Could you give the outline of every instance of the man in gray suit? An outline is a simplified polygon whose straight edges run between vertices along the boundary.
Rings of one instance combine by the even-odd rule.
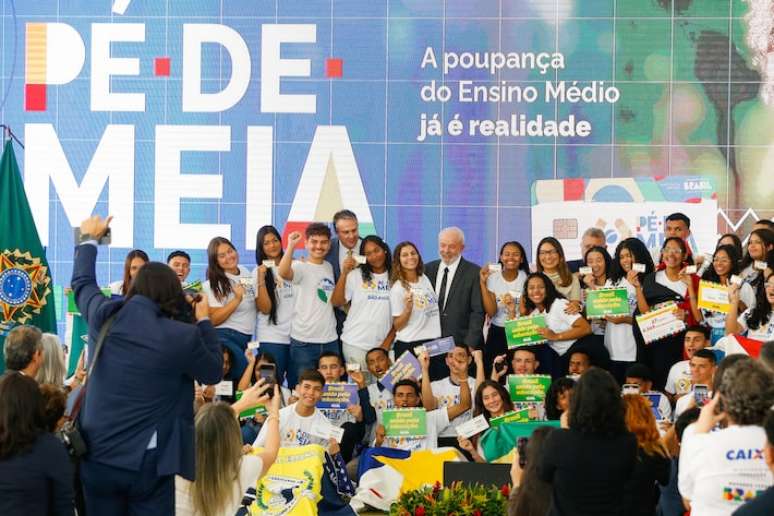
[[[352,261],[352,268],[356,265],[352,256],[354,254],[359,254],[361,242],[357,217],[355,213],[347,209],[343,209],[335,213],[333,219],[333,225],[337,236],[332,239],[330,249],[325,258],[332,266],[334,274],[334,282],[338,282],[339,277],[344,264],[348,261]],[[346,318],[346,312],[336,307],[335,312],[337,324],[337,333],[340,338],[342,331],[343,323]]]
[[[471,350],[483,348],[483,332],[484,312],[479,284],[480,266],[466,260],[462,256],[465,244],[465,235],[459,227],[448,227],[439,232],[439,252],[441,259],[426,264],[425,273],[433,285],[438,298],[442,336],[452,336],[457,343],[465,343]],[[433,381],[449,375],[444,356],[438,356],[431,359],[430,376]]]

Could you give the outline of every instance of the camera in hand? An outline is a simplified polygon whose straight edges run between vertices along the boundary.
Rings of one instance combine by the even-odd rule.
[[[498,373],[502,373],[507,370],[508,366],[505,360],[496,363],[495,368],[496,366],[496,370]]]
[[[517,449],[519,461],[519,465],[522,469],[526,466],[527,460],[527,449],[528,437],[519,437],[517,441]]]

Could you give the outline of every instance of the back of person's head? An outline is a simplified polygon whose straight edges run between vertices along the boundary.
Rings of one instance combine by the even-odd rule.
[[[574,379],[567,377],[559,377],[552,382],[546,394],[545,403],[545,410],[548,420],[559,420],[561,416],[562,412],[558,407],[559,400],[560,396],[574,389],[576,382]]]
[[[626,369],[625,376],[627,378],[638,379],[644,382],[653,382],[653,375],[651,369],[647,365],[640,363],[634,363]]]
[[[46,430],[50,432],[54,432],[58,430],[59,424],[65,413],[67,400],[67,396],[63,388],[58,384],[41,384],[39,388],[44,400],[43,416],[43,420]]]
[[[740,361],[725,369],[722,376],[719,387],[719,392],[723,410],[732,421],[739,425],[762,425],[764,418],[774,402],[774,375],[760,363],[753,360]]]
[[[682,439],[683,433],[688,426],[698,420],[700,413],[700,408],[696,407],[691,407],[680,414],[675,421],[675,434],[679,443]]]
[[[661,442],[658,427],[650,403],[645,397],[638,394],[623,396],[625,408],[625,420],[628,431],[635,435],[639,447],[643,449],[648,455],[659,455],[666,457],[668,453],[665,447]]]
[[[43,351],[43,361],[36,375],[36,380],[41,384],[52,384],[58,386],[63,386],[67,371],[62,346],[57,335],[49,333],[43,333],[41,340]]]
[[[230,406],[222,402],[213,402],[200,408],[195,417],[196,471],[196,479],[190,488],[195,514],[202,516],[212,516],[224,513],[230,504],[234,503],[233,496],[234,481],[239,479],[239,475],[242,457],[242,440],[239,425]],[[248,486],[240,486],[240,492]]]
[[[28,367],[32,361],[36,352],[43,350],[42,338],[42,334],[40,330],[33,326],[21,325],[13,328],[6,337],[3,350],[6,368],[15,371],[20,371]]]
[[[624,408],[618,384],[609,372],[598,368],[592,367],[581,376],[574,388],[570,403],[569,427],[580,432],[601,435],[612,435],[624,433],[626,429],[624,418]]]
[[[43,397],[35,380],[17,372],[9,371],[0,378],[0,460],[6,459],[26,451],[31,448],[39,435],[46,430],[43,418],[44,402]]]
[[[764,343],[761,349],[760,356],[760,362],[770,370],[774,372],[774,341],[769,341]]]
[[[555,429],[547,426],[540,426],[533,431],[527,443],[526,450],[526,462],[518,492],[509,505],[508,516],[543,516],[548,513],[552,499],[552,489],[550,484],[540,479],[537,469],[542,457],[545,441]]]
[[[749,355],[738,353],[736,354],[726,355],[717,365],[713,380],[712,392],[718,392],[719,388],[724,372],[730,367],[739,362],[753,360]]]
[[[162,312],[169,317],[175,317],[181,313],[181,303],[184,303],[184,294],[178,277],[168,265],[158,262],[148,262],[139,270],[126,295],[127,301],[136,295],[142,295],[158,305]]]
[[[301,373],[298,379],[298,383],[299,385],[306,381],[319,383],[322,387],[326,384],[325,379],[319,371],[315,369],[307,369]]]

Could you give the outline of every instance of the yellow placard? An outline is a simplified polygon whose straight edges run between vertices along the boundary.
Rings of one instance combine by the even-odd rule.
[[[730,311],[730,303],[728,293],[728,287],[717,283],[701,280],[699,284],[698,299],[698,308],[726,314]]]

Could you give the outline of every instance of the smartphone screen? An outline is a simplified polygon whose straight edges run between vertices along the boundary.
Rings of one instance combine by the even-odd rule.
[[[276,383],[276,369],[275,365],[271,364],[261,364],[259,367],[259,376],[264,379],[270,385],[270,389],[267,392],[269,397],[273,397],[273,387]]]
[[[709,394],[708,385],[698,384],[694,386],[694,398],[697,406],[700,407],[704,406],[708,402]]]
[[[517,448],[519,461],[519,465],[522,469],[526,466],[527,460],[526,450],[528,441],[528,438],[524,437],[520,437],[517,441]]]

